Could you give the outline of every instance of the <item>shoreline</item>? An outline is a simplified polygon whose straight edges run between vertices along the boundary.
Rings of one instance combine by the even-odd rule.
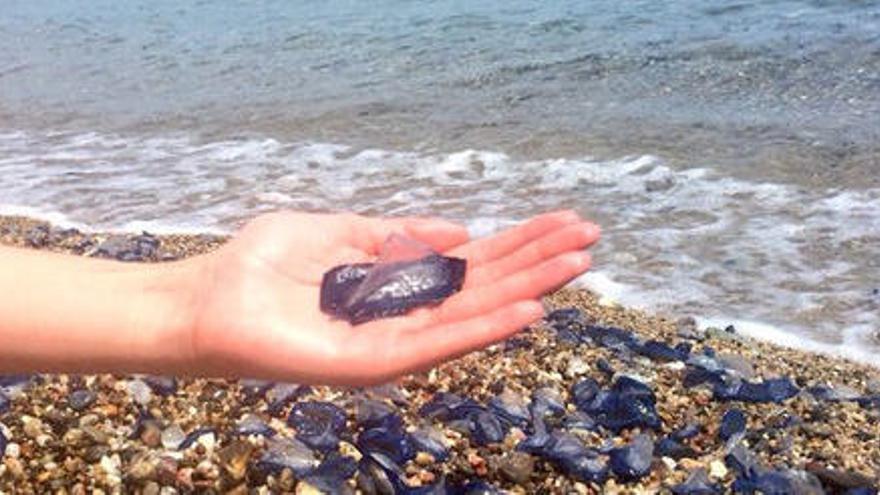
[[[709,482],[726,491],[739,476],[730,455],[742,457],[741,445],[756,458],[755,470],[802,482],[802,487],[844,493],[844,487],[877,486],[880,475],[880,369],[839,358],[773,345],[722,329],[697,329],[692,319],[673,319],[612,305],[600,305],[595,295],[585,290],[563,290],[546,298],[549,309],[576,308],[579,314],[558,313],[516,338],[441,366],[428,373],[406,377],[395,386],[355,392],[316,386],[304,395],[311,400],[332,400],[355,419],[358,400],[365,397],[398,407],[408,428],[427,426],[416,412],[440,391],[456,393],[484,404],[498,397],[518,396],[533,407],[535,390],[553,390],[564,410],[566,422],[581,407],[571,387],[591,378],[603,389],[611,389],[623,376],[634,376],[648,384],[656,397],[657,428],[633,427],[614,432],[606,428],[551,423],[576,438],[607,465],[649,433],[655,442],[648,474],[629,482],[615,470],[603,481],[591,481],[539,447],[527,454],[513,451],[530,428],[508,430],[501,441],[481,445],[469,434],[441,419],[431,421],[448,445],[449,461],[417,457],[402,466],[407,485],[428,485],[443,479],[452,484],[483,480],[512,493],[613,493],[624,488],[665,493],[703,469]],[[315,488],[321,481],[284,470],[267,475],[258,469],[273,445],[264,437],[252,434],[245,440],[231,433],[241,415],[254,414],[283,437],[294,435],[283,414],[272,413],[270,398],[258,397],[251,403],[241,382],[218,380],[178,380],[174,392],[165,395],[148,382],[153,392],[142,409],[131,396],[133,377],[55,375],[33,380],[12,399],[10,412],[0,415],[0,434],[15,446],[0,462],[0,489],[28,486],[36,492],[67,487],[70,493],[97,487],[112,491],[159,493],[159,486],[173,486],[181,490],[286,490]],[[210,251],[224,242],[224,236],[209,234],[156,235],[156,249],[137,253],[125,242],[135,234],[111,234],[56,228],[45,222],[23,217],[0,216],[0,244],[95,256],[148,261],[170,260]],[[723,398],[726,389],[711,386],[711,363],[722,363],[726,379],[756,384],[787,377],[798,391],[776,402],[749,402],[738,396]],[[200,435],[191,449],[170,449],[161,441],[174,424],[185,433],[211,427],[213,442]],[[746,418],[746,431],[723,442],[718,437],[722,415],[736,408]],[[131,432],[144,408],[149,411],[161,433]],[[698,369],[693,362],[709,363],[708,381],[687,386],[683,383]],[[79,389],[94,393],[91,403],[79,410],[72,407],[71,394]],[[678,451],[660,452],[661,439],[675,439]],[[686,360],[671,350],[678,344],[688,344]],[[696,423],[694,433],[673,438],[676,432]],[[620,329],[625,333],[595,334],[602,328]],[[644,344],[652,340],[670,345],[648,349]],[[342,485],[353,488],[357,476],[347,478]],[[204,402],[216,396],[216,405]]]

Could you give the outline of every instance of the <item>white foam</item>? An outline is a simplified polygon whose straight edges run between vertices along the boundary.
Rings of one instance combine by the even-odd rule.
[[[39,208],[28,206],[0,204],[0,215],[5,216],[16,216],[25,217],[50,223],[61,228],[74,228],[83,232],[93,232],[92,227],[80,222],[73,221],[62,213],[56,211],[44,210]]]
[[[812,339],[795,330],[786,330],[778,326],[756,321],[721,318],[708,318],[696,317],[697,322],[700,327],[706,328],[710,327],[725,328],[729,325],[733,325],[738,333],[759,340],[770,342],[777,345],[794,349],[799,349],[827,355],[833,355],[869,365],[880,367],[880,354],[865,345],[864,338],[864,329],[855,329],[852,335],[839,344],[833,344]]]
[[[624,284],[615,281],[606,273],[600,270],[592,270],[574,280],[572,285],[576,287],[584,287],[600,295],[605,301],[619,303],[623,300],[627,300],[627,306],[635,308],[643,308],[642,301],[635,300],[629,296],[636,293],[632,288]]]

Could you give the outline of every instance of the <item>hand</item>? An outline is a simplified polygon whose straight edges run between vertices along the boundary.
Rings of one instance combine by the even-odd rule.
[[[400,375],[424,369],[506,338],[542,316],[543,310],[538,298],[585,272],[591,263],[588,254],[581,251],[599,239],[599,228],[568,211],[545,214],[494,236],[469,242],[465,228],[438,219],[378,219],[347,214],[325,215],[288,212],[264,215],[252,221],[231,242],[204,258],[205,263],[199,272],[192,339],[191,372],[202,375],[266,378],[305,383],[325,383],[355,385],[380,383]],[[373,260],[390,233],[401,233],[431,246],[440,253],[467,259],[468,267],[463,290],[434,307],[418,309],[400,317],[376,320],[355,327],[319,311],[319,291],[323,274],[336,265]]]

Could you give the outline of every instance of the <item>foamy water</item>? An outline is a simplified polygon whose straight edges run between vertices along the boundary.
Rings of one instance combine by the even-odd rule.
[[[260,212],[284,208],[318,211],[352,210],[370,215],[438,215],[465,222],[476,236],[483,235],[545,210],[571,207],[602,224],[604,237],[594,250],[595,270],[578,281],[621,303],[663,312],[698,315],[707,323],[735,325],[749,335],[880,365],[880,310],[880,190],[802,189],[792,185],[752,182],[723,176],[709,167],[674,171],[658,156],[625,156],[615,160],[594,160],[589,157],[518,160],[498,151],[471,150],[448,153],[353,148],[343,144],[280,142],[266,137],[202,142],[180,135],[141,137],[93,133],[0,133],[0,175],[6,214],[52,215],[51,220],[98,229],[168,231],[231,231]]]

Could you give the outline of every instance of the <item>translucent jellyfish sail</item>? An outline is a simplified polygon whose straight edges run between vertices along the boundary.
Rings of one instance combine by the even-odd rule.
[[[379,259],[374,263],[364,263],[336,266],[325,274],[322,281],[320,306],[322,311],[355,324],[363,323],[375,319],[400,315],[418,307],[437,304],[461,289],[466,271],[466,263],[464,259],[442,256],[419,242],[397,235],[392,235],[386,241]]]

